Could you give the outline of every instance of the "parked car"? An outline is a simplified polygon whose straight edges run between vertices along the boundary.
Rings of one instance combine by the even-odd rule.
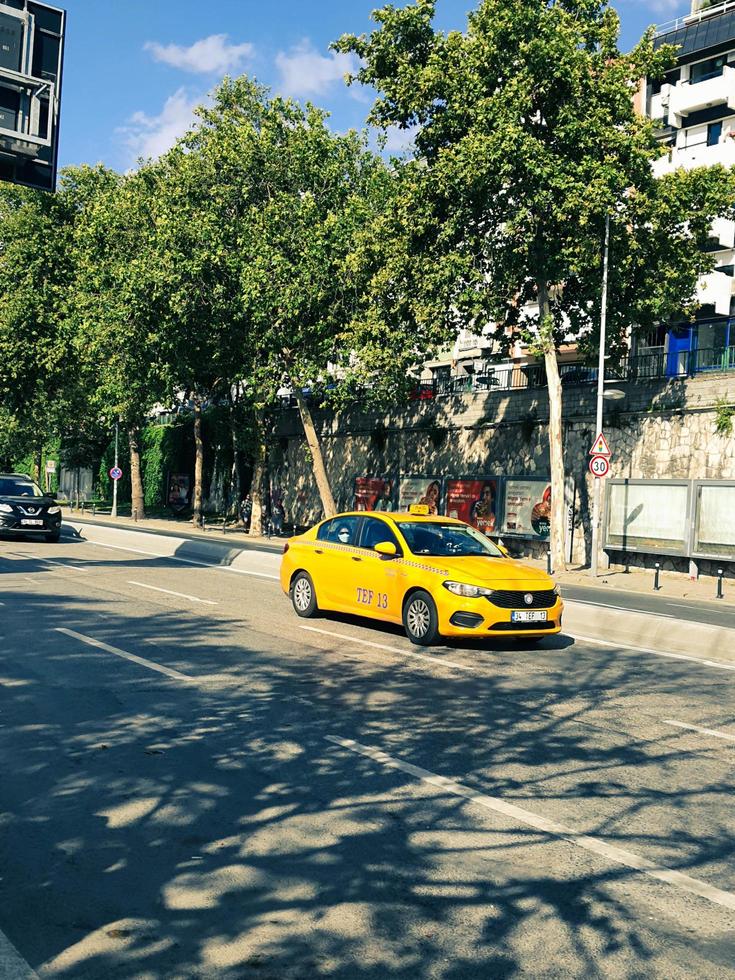
[[[49,542],[57,542],[60,537],[62,519],[61,509],[56,502],[56,494],[45,494],[31,478],[25,474],[0,474],[0,537],[22,536],[32,538],[43,538]]]

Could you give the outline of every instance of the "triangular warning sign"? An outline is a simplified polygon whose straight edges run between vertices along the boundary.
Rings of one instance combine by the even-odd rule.
[[[601,432],[598,436],[589,453],[592,456],[597,455],[606,456],[610,456],[612,455],[607,441],[605,435]]]

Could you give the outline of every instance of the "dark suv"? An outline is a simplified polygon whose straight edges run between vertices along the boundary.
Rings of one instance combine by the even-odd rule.
[[[0,537],[22,535],[32,537],[42,537],[49,542],[57,542],[60,537],[61,521],[61,509],[56,502],[55,495],[45,495],[29,476],[18,474],[0,474]]]

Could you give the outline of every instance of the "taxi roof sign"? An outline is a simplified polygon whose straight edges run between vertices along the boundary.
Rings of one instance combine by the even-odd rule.
[[[426,504],[413,504],[409,506],[409,514],[416,516],[429,516],[430,512],[430,507]]]
[[[589,452],[589,456],[611,456],[612,454],[605,436],[603,432],[600,432],[592,447]]]

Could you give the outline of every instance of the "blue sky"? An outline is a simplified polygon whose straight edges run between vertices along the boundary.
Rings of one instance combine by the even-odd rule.
[[[368,105],[359,91],[345,88],[342,78],[349,65],[346,57],[330,54],[328,44],[345,32],[361,33],[370,29],[370,11],[381,4],[374,0],[120,0],[67,0],[68,26],[62,109],[60,166],[101,161],[122,171],[134,165],[138,156],[154,156],[167,149],[186,128],[194,108],[225,74],[249,73],[281,93],[310,100],[332,111],[333,126],[340,130],[363,126]],[[622,20],[624,48],[633,44],[648,24],[668,20],[689,10],[689,0],[612,0]],[[442,29],[463,28],[474,0],[438,0],[436,24]],[[399,150],[398,136],[392,145]]]

